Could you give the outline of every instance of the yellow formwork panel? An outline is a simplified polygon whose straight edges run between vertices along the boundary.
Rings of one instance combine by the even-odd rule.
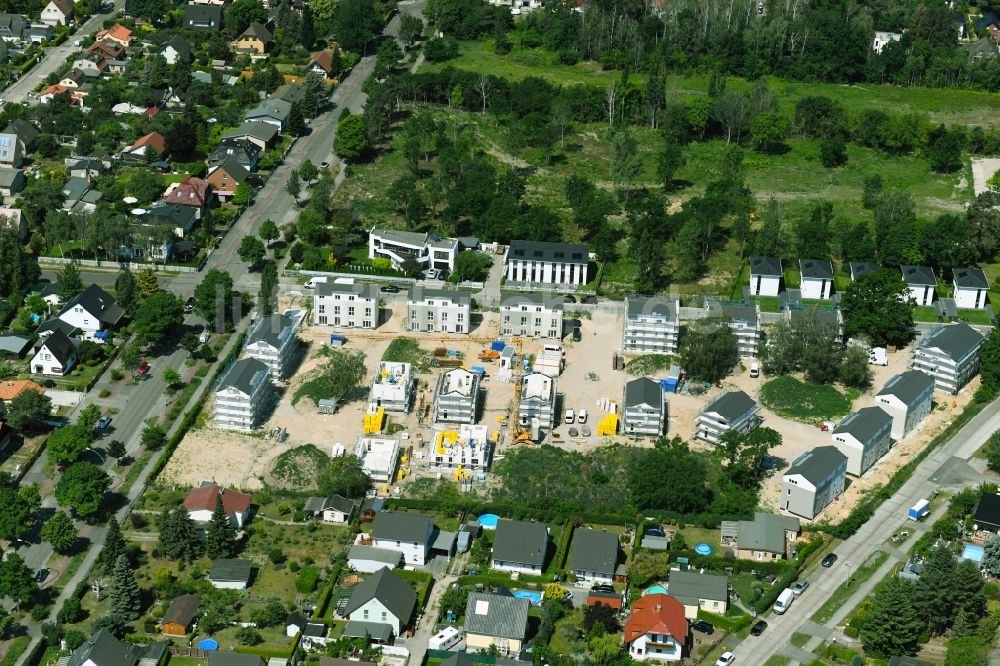
[[[618,420],[617,414],[610,413],[605,415],[598,423],[597,428],[597,436],[613,436],[617,434]]]

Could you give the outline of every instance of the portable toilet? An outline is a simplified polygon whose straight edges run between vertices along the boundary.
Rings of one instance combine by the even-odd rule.
[[[681,374],[681,368],[677,365],[672,365],[668,373],[667,379],[661,383],[665,392],[676,393],[678,388]]]
[[[338,347],[343,345],[346,343],[346,339],[344,335],[330,334],[330,346],[334,347]]]

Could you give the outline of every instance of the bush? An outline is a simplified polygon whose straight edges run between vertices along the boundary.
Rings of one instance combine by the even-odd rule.
[[[296,579],[295,584],[296,590],[301,593],[306,594],[310,593],[315,590],[319,579],[319,570],[315,567],[310,566],[301,569]]]
[[[242,627],[235,632],[235,638],[244,645],[255,646],[263,642],[263,638],[260,633],[251,627]]]
[[[31,615],[32,619],[36,622],[40,622],[44,620],[48,617],[50,608],[46,606],[39,605],[32,608]]]
[[[285,561],[285,556],[282,551],[280,547],[275,546],[271,548],[268,552],[268,557],[273,564],[279,564]]]
[[[110,396],[112,392],[108,389],[101,389],[99,392],[99,397],[102,398],[106,398]]]
[[[122,380],[125,376],[123,372],[116,368],[110,371],[110,376],[113,381],[118,381]]]
[[[744,614],[734,617],[730,617],[719,615],[705,611],[699,610],[697,615],[698,619],[704,620],[709,622],[715,626],[731,633],[737,632],[750,625],[752,620],[751,616]]]

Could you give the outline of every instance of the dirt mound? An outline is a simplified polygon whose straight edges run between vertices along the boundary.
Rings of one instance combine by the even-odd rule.
[[[320,471],[329,459],[327,455],[314,445],[307,444],[289,450],[278,456],[267,473],[266,482],[269,486],[281,489],[292,490],[310,490],[317,487],[317,482]]]

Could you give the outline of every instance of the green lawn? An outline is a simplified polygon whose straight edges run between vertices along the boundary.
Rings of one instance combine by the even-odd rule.
[[[21,635],[12,640],[2,660],[0,660],[0,666],[13,666],[25,650],[30,642],[30,637],[26,635]]]
[[[939,318],[938,313],[936,308],[931,306],[915,306],[913,309],[913,317],[915,321],[922,322],[938,322]]]
[[[757,298],[756,301],[760,307],[761,312],[781,313],[781,306],[779,297],[762,296]]]
[[[557,622],[549,644],[552,649],[561,654],[567,655],[576,653],[579,640],[576,633],[582,628],[583,616],[583,609],[576,609],[562,618]]]
[[[958,316],[960,320],[969,324],[987,326],[991,324],[992,322],[989,315],[985,310],[967,309],[960,309],[958,312]]]
[[[846,414],[850,411],[854,396],[846,394],[832,386],[808,384],[791,376],[780,376],[765,383],[762,387],[760,397],[763,405],[777,414],[791,419],[810,423],[835,418]]]
[[[791,637],[790,641],[793,645],[797,647],[802,648],[807,644],[812,637],[810,634],[803,633],[799,632],[795,632]]]
[[[208,660],[191,657],[179,656],[171,656],[169,659],[169,666],[205,666]]]
[[[773,655],[765,661],[764,666],[789,666],[791,663],[791,658],[781,655]]]
[[[688,546],[692,548],[699,543],[707,543],[717,550],[715,555],[719,555],[718,551],[722,548],[720,540],[721,536],[719,529],[710,529],[695,527],[686,527],[680,530]]]
[[[829,598],[810,619],[819,624],[824,624],[833,618],[835,614],[863,583],[869,579],[875,572],[888,558],[888,554],[882,551],[877,552],[863,565],[852,570],[851,577],[835,590]],[[836,566],[846,566],[845,562]]]

